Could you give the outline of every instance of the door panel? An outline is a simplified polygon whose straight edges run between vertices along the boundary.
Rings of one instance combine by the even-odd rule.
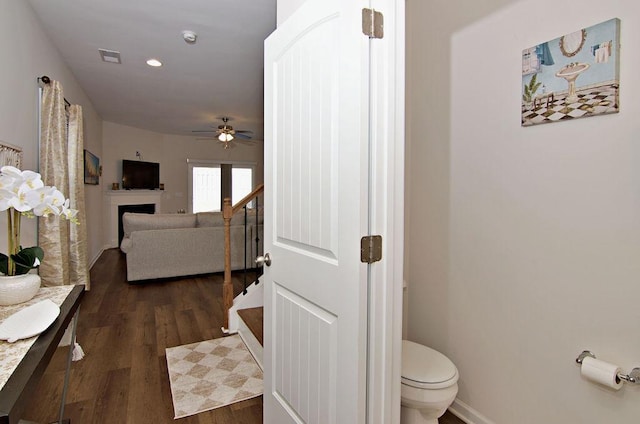
[[[336,383],[336,357],[329,352],[336,351],[337,337],[337,317],[332,314],[281,286],[274,284],[273,296],[274,310],[274,340],[278,341],[274,348],[274,395],[281,404],[285,405],[304,423],[327,423],[336,422],[330,418],[335,416],[335,403],[332,395],[337,392]]]
[[[293,40],[290,48],[286,49],[273,65],[277,80],[275,112],[279,118],[273,135],[278,141],[273,164],[277,173],[277,183],[274,187],[274,201],[277,206],[275,224],[276,243],[287,245],[335,259],[338,228],[334,212],[336,200],[337,169],[331,166],[337,154],[338,137],[331,133],[337,124],[332,108],[333,86],[338,77],[338,67],[332,65],[332,46],[336,46],[338,19],[334,16],[313,26]]]
[[[265,43],[265,251],[270,253],[273,264],[265,269],[265,424],[307,423],[363,423],[366,411],[367,311],[367,266],[360,262],[359,240],[368,229],[368,88],[369,39],[361,33],[361,9],[366,2],[330,0],[307,0],[294,15],[277,29]]]

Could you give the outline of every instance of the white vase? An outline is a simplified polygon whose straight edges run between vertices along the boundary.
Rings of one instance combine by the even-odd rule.
[[[40,287],[41,280],[39,276],[40,275],[28,273],[23,275],[11,276],[0,276],[0,306],[4,306],[13,305],[25,302],[33,298],[37,293]]]

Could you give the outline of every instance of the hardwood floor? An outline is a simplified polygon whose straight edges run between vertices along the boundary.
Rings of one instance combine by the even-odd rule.
[[[92,289],[86,293],[81,307],[77,338],[86,353],[85,359],[72,364],[65,414],[72,424],[160,424],[164,423],[205,424],[262,424],[262,397],[177,420],[173,419],[174,415],[164,348],[222,337],[222,273],[188,278],[160,280],[131,285],[126,282],[126,265],[124,256],[117,248],[105,251],[91,270]],[[66,360],[67,348],[59,348],[47,369],[24,419],[45,423],[57,420]],[[440,424],[464,424],[461,420],[448,413],[440,419]],[[237,294],[242,290],[242,274],[234,275],[234,288]]]
[[[439,424],[464,424],[466,423],[448,411],[439,419]]]
[[[125,257],[117,248],[105,251],[91,270],[92,289],[86,293],[81,307],[77,338],[86,353],[84,360],[73,362],[65,414],[74,424],[105,423],[156,424],[160,423],[211,424],[242,423],[257,424],[262,422],[262,398],[257,398],[175,421],[169,384],[164,348],[222,337],[222,274],[212,274],[190,278],[161,280],[132,285],[127,284]],[[44,375],[25,418],[37,422],[51,422],[57,419],[58,409],[65,366],[66,349],[59,349]],[[240,279],[234,278],[234,286],[240,291]]]

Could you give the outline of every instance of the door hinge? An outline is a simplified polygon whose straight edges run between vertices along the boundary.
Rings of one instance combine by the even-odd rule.
[[[370,264],[382,260],[382,236],[378,235],[373,235],[371,236],[366,236],[362,237],[361,242],[361,262]]]
[[[384,21],[382,13],[373,9],[363,8],[362,11],[362,32],[370,38],[374,38],[379,39],[383,38],[384,32]]]

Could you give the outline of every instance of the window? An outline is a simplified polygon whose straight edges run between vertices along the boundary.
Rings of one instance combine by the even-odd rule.
[[[221,211],[221,170],[220,166],[203,167],[199,166],[192,168],[192,177],[193,183],[192,191],[193,195],[192,208],[193,213],[208,211]]]
[[[252,191],[254,187],[254,164],[240,163],[221,163],[213,161],[206,161],[188,160],[189,178],[189,207],[191,212],[221,211],[224,197],[231,197],[232,203],[236,203]]]
[[[231,195],[232,203],[235,203],[242,199],[249,194],[250,194],[253,189],[253,172],[252,168],[246,167],[231,167]],[[249,206],[251,206],[250,202]]]

